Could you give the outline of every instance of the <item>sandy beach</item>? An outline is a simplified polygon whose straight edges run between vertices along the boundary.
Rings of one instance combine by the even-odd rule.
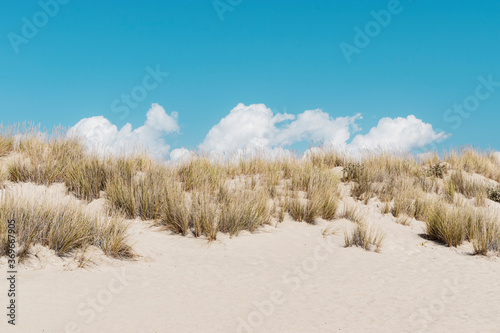
[[[139,256],[134,262],[109,259],[96,251],[84,268],[79,268],[75,259],[60,259],[49,250],[39,247],[32,251],[37,254],[20,267],[18,278],[18,324],[13,328],[1,322],[3,332],[330,332],[495,332],[500,322],[498,316],[500,300],[495,288],[500,272],[500,262],[497,256],[479,257],[471,255],[471,246],[465,245],[452,249],[422,238],[424,223],[413,220],[411,226],[397,225],[393,216],[380,214],[380,203],[374,201],[365,206],[358,204],[371,223],[383,227],[387,235],[380,253],[369,252],[358,248],[344,248],[343,231],[353,227],[353,223],[343,219],[331,221],[318,220],[316,225],[295,222],[288,218],[276,226],[265,226],[253,234],[244,231],[234,239],[222,234],[215,242],[169,234],[140,219],[131,221],[130,240]],[[63,196],[63,184],[39,191]],[[102,207],[102,198],[89,205],[95,209]],[[336,235],[322,235],[325,229],[336,230]],[[0,290],[7,290],[6,280],[2,279]],[[500,205],[492,202],[496,210]],[[5,259],[0,267],[5,268]]]

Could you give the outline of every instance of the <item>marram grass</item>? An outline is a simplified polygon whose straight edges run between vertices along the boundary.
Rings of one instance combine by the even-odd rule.
[[[452,247],[470,241],[477,255],[498,250],[498,217],[487,210],[492,201],[499,201],[500,164],[495,154],[468,147],[439,155],[429,154],[422,158],[380,152],[354,156],[317,146],[304,155],[292,155],[272,159],[257,155],[235,159],[213,158],[199,154],[186,162],[175,164],[157,161],[139,152],[131,156],[89,155],[77,138],[67,138],[62,132],[51,136],[40,132],[36,127],[20,130],[0,128],[0,182],[29,182],[42,185],[65,183],[68,192],[84,202],[105,199],[108,216],[91,216],[77,205],[50,202],[44,199],[35,202],[22,199],[17,201],[8,196],[2,198],[0,216],[5,219],[14,216],[24,223],[20,227],[21,245],[27,247],[39,242],[62,255],[84,246],[96,245],[111,256],[126,257],[132,253],[125,240],[126,226],[118,215],[131,219],[154,220],[156,224],[180,235],[204,236],[209,240],[215,240],[219,231],[236,237],[243,229],[252,232],[271,221],[282,222],[288,213],[294,220],[315,223],[320,217],[327,221],[346,217],[358,226],[346,239],[346,244],[375,246],[382,237],[375,236],[364,225],[364,218],[359,207],[373,198],[383,203],[379,210],[385,214],[390,213],[401,223],[411,218],[425,223],[427,236]],[[339,204],[349,194],[357,203],[346,205]],[[473,172],[485,178],[473,177]],[[1,228],[0,233],[4,238],[5,230]]]

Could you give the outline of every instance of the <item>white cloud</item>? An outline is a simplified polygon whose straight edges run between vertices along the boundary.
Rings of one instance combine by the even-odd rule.
[[[390,118],[382,118],[379,122],[377,126],[372,128],[366,135],[357,135],[348,146],[348,150],[359,151],[364,149],[371,150],[382,149],[394,151],[409,152],[417,148],[423,147],[433,142],[440,142],[450,136],[444,132],[436,133],[431,124],[426,123],[412,115],[410,115],[406,118],[399,117],[394,119]]]
[[[294,115],[284,114],[273,115],[273,112],[263,104],[255,104],[247,106],[240,103],[225,117],[209,131],[200,147],[204,151],[232,152],[239,149],[252,148],[270,148],[280,130],[275,125],[281,122],[294,119]]]
[[[224,118],[210,130],[200,147],[203,151],[229,151],[259,149],[269,150],[275,147],[282,147],[305,141],[323,141],[325,144],[343,146],[350,137],[351,130],[357,130],[355,123],[356,119],[362,118],[359,114],[352,117],[331,118],[329,114],[318,109],[306,111],[297,116],[286,114],[275,114],[263,104],[254,104],[247,106],[240,103]],[[289,123],[281,124],[289,120]]]
[[[171,161],[174,162],[183,162],[188,161],[193,157],[195,156],[195,153],[187,149],[183,148],[178,148],[180,149],[173,149],[169,156]]]
[[[358,152],[364,149],[382,149],[408,152],[425,146],[433,142],[439,142],[450,136],[443,132],[437,133],[431,125],[411,115],[406,118],[384,118],[366,134],[357,136],[348,144],[352,134],[359,130],[356,121],[362,118],[360,114],[349,117],[332,118],[329,114],[319,109],[306,111],[296,116],[289,114],[275,114],[263,104],[254,104],[246,106],[240,103],[225,117],[212,127],[199,147],[202,151],[218,155],[223,152],[230,153],[232,157],[247,156],[258,153],[262,156],[285,156],[293,153],[285,148],[299,142],[322,142],[324,145],[353,152]],[[70,135],[79,135],[86,146],[95,151],[117,153],[126,153],[134,149],[141,148],[160,158],[180,162],[188,160],[194,153],[184,148],[175,149],[169,154],[170,147],[163,138],[168,134],[180,132],[176,111],[168,115],[160,105],[154,103],[147,113],[144,125],[134,130],[129,122],[120,129],[102,116],[83,119],[68,131]]]
[[[147,119],[144,125],[132,131],[132,125],[128,123],[118,130],[117,126],[113,124],[107,119],[102,116],[87,118],[81,120],[69,130],[68,135],[72,136],[76,135],[82,138],[84,145],[88,147],[91,151],[118,153],[126,153],[134,149],[144,149],[153,155],[161,159],[167,159],[170,147],[163,138],[166,134],[177,133],[180,131],[177,121],[178,114],[172,111],[171,115],[166,114],[164,108],[158,104],[153,104],[146,115]]]
[[[275,144],[282,146],[290,145],[297,142],[306,141],[322,142],[327,145],[338,146],[344,146],[349,139],[352,131],[356,131],[358,128],[355,123],[356,119],[361,119],[360,113],[352,117],[345,117],[331,118],[329,114],[319,109],[306,111],[298,115],[297,119],[291,123],[278,134]]]

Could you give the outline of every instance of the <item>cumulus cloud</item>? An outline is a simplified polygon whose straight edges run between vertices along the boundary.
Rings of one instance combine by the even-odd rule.
[[[263,104],[255,104],[247,106],[239,103],[229,114],[210,130],[200,147],[201,150],[218,152],[256,149],[271,150],[276,147],[282,147],[289,146],[295,143],[305,141],[321,141],[326,144],[330,145],[345,146],[346,141],[350,138],[351,132],[357,130],[356,119],[362,118],[359,114],[352,117],[345,117],[333,118],[328,114],[319,109],[306,111],[296,116],[289,114],[275,114]]]
[[[185,148],[181,148],[177,149],[173,149],[169,156],[171,161],[174,162],[184,162],[189,161],[193,156],[194,158],[195,153]]]
[[[200,150],[217,155],[221,153],[231,153],[233,157],[250,156],[257,152],[262,156],[281,156],[293,154],[288,148],[297,142],[313,142],[356,153],[365,149],[369,150],[382,149],[403,152],[410,152],[434,142],[445,140],[449,135],[443,132],[436,132],[431,125],[411,115],[405,118],[382,118],[376,127],[371,128],[367,134],[357,135],[349,142],[353,133],[360,131],[356,121],[362,118],[360,114],[349,117],[340,117],[334,118],[320,109],[306,111],[296,116],[285,113],[274,114],[271,109],[262,104],[245,105],[240,103],[215,125],[210,130],[203,141],[199,146]],[[168,115],[160,105],[154,103],[146,115],[146,120],[143,126],[135,129],[128,123],[120,129],[102,116],[83,119],[70,129],[69,135],[79,135],[86,146],[95,151],[117,153],[125,153],[138,148],[142,148],[161,159],[179,162],[190,160],[194,153],[184,148],[174,149],[169,155],[170,147],[163,138],[168,134],[179,133],[178,116],[175,111]]]
[[[247,106],[240,103],[225,117],[216,125],[210,129],[203,142],[200,146],[200,149],[206,151],[216,151],[220,152],[227,151],[233,151],[250,147],[255,148],[266,148],[271,146],[280,130],[275,125],[284,121],[294,119],[294,116],[289,114],[281,114],[273,115],[273,112],[263,104],[255,104]]]
[[[133,130],[132,125],[128,123],[119,129],[107,119],[102,116],[87,118],[81,120],[69,130],[68,135],[80,137],[85,145],[92,151],[116,153],[126,153],[134,149],[144,149],[153,155],[161,159],[167,159],[170,147],[165,141],[163,137],[168,134],[180,132],[177,120],[178,116],[176,112],[172,112],[169,116],[165,111],[163,107],[158,104],[153,104],[146,115],[147,118],[143,126]]]
[[[431,124],[426,123],[412,115],[410,115],[406,118],[399,117],[394,119],[390,118],[382,118],[376,127],[373,127],[366,135],[357,135],[348,146],[348,150],[359,151],[364,149],[371,150],[381,149],[402,152],[409,152],[413,150],[427,145],[433,142],[440,142],[450,136],[444,132],[436,133]]]
[[[298,115],[296,120],[292,122],[281,131],[278,136],[275,144],[282,146],[290,145],[297,142],[306,141],[322,142],[327,145],[338,146],[343,147],[351,135],[351,131],[356,132],[358,128],[355,122],[357,119],[361,119],[360,113],[352,117],[339,117],[334,119],[327,113],[319,109],[306,111]]]

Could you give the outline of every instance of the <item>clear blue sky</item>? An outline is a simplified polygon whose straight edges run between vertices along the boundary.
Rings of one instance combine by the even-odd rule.
[[[354,45],[355,27],[364,28],[373,18],[369,12],[388,8],[388,0],[360,1],[289,1],[243,0],[220,18],[211,0],[132,1],[72,0],[60,7],[57,13],[15,52],[8,34],[12,32],[22,37],[23,16],[33,23],[33,16],[42,9],[37,1],[3,0],[0,15],[0,121],[6,124],[30,120],[49,128],[55,125],[72,126],[83,118],[101,115],[120,127],[129,122],[135,127],[142,125],[151,103],[160,103],[167,112],[178,111],[181,134],[167,139],[172,147],[194,147],[202,141],[210,128],[239,103],[263,103],[277,112],[300,113],[306,110],[320,108],[334,117],[363,113],[364,120],[359,121],[364,134],[382,118],[413,115],[452,135],[443,146],[469,144],[500,150],[499,132],[500,118],[500,86],[496,88],[456,130],[452,127],[457,121],[446,122],[443,118],[445,111],[475,93],[479,75],[500,82],[500,1],[462,1],[400,0],[401,13],[392,15],[392,21],[348,62],[339,45],[344,42]],[[157,66],[171,74],[123,119],[111,109],[112,102],[142,82],[147,66]]]

